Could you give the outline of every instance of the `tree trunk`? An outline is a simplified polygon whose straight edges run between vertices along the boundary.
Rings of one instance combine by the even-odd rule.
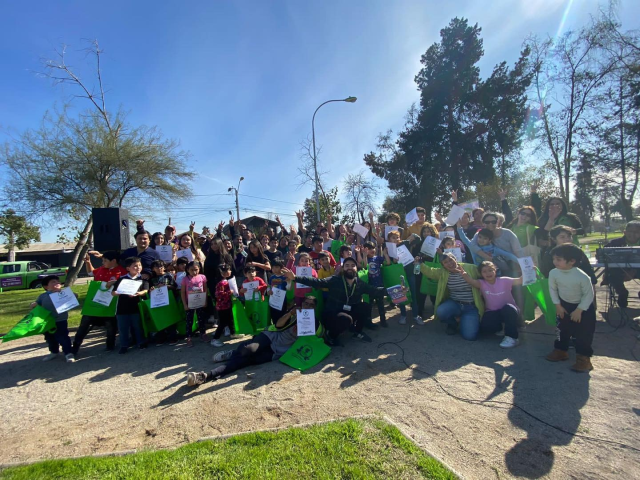
[[[15,249],[14,236],[12,232],[10,232],[7,239],[8,240],[7,244],[8,254],[7,261],[10,262],[15,262]]]
[[[88,240],[92,233],[93,221],[92,216],[90,216],[86,224],[74,249],[73,255],[65,283],[65,286],[70,286],[74,284],[82,267],[84,264],[84,258],[90,247]]]

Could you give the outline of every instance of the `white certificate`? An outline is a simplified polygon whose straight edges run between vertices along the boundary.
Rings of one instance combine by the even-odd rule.
[[[237,281],[235,277],[231,277],[233,278],[228,279],[228,282],[230,289],[235,296],[238,297],[239,295],[238,287],[237,285]]]
[[[410,226],[414,224],[419,221],[419,220],[416,207],[406,214],[405,219],[407,225]]]
[[[206,304],[206,292],[197,292],[195,293],[188,293],[188,308],[191,309],[203,308]]]
[[[114,298],[112,294],[113,287],[107,289],[99,289],[96,293],[92,300],[93,302],[104,306],[109,307]],[[105,282],[102,282],[104,287]]]
[[[158,287],[150,291],[150,308],[157,308],[167,306],[169,305],[169,294],[167,285],[166,286]]]
[[[388,234],[393,231],[397,232],[399,236],[400,234],[400,230],[398,226],[390,226],[386,225],[385,228],[385,233],[384,237],[385,241],[388,240]]]
[[[304,267],[298,266],[296,269],[296,276],[303,277],[312,277],[312,267]],[[296,288],[309,288],[309,287],[303,284],[297,283],[296,284]]]
[[[369,231],[365,226],[359,224],[355,224],[353,227],[353,231],[357,234],[364,239],[364,238],[368,235]]]
[[[449,214],[445,220],[446,225],[455,225],[462,217],[465,213],[465,209],[457,205],[454,205],[449,213]]]
[[[127,279],[123,279],[119,284],[116,293],[127,295],[135,295],[138,291],[142,284],[142,282],[137,280]]]
[[[436,253],[436,249],[440,246],[441,240],[431,236],[425,237],[425,239],[421,248],[420,252],[430,257],[435,257]]]
[[[386,242],[386,246],[388,254],[389,257],[397,259],[398,258],[397,249],[397,244],[392,242]]]
[[[243,284],[243,288],[247,290],[244,295],[246,301],[247,300],[254,300],[253,295],[254,295],[254,291],[258,288],[259,284],[260,283],[257,280],[249,282],[244,282]]]
[[[442,240],[445,238],[450,237],[455,239],[455,232],[451,231],[442,231],[440,232],[439,233],[439,239]]]
[[[463,258],[462,254],[461,249],[456,247],[457,248],[444,249],[445,254],[446,253],[451,253],[455,256],[456,260],[459,264],[463,262]]]
[[[50,297],[52,301],[57,313],[60,314],[68,311],[75,307],[79,306],[79,302],[72,291],[70,287],[66,287],[59,292],[50,294]]]
[[[458,206],[462,208],[466,211],[470,213],[474,210],[478,208],[479,208],[479,200],[475,199],[468,202],[462,203],[461,202]]]
[[[286,297],[286,291],[279,288],[273,288],[272,293],[269,298],[269,306],[277,310],[282,310]],[[278,319],[271,319],[275,321]]]
[[[185,250],[180,250],[176,251],[176,257],[177,259],[183,257],[187,258],[190,262],[193,261],[193,255],[191,250],[189,249],[183,249]]]
[[[315,335],[316,331],[315,324],[315,311],[312,309],[303,309],[297,311],[297,332],[298,336],[308,336]]]
[[[155,248],[159,255],[161,260],[162,260],[169,263],[172,262],[173,258],[173,249],[171,245],[159,245],[155,247]]]
[[[519,258],[518,261],[522,272],[523,282],[523,286],[529,285],[535,283],[537,280],[537,276],[535,266],[532,257],[527,257]]]
[[[404,265],[405,266],[410,264],[414,262],[414,258],[411,254],[411,253],[405,245],[400,245],[397,249],[398,261]]]

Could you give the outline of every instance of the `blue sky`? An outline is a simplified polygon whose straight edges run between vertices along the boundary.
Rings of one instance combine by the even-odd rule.
[[[68,43],[71,62],[86,78],[91,73],[90,64],[80,51],[83,39],[97,38],[104,50],[103,73],[108,92],[108,108],[124,107],[132,124],[158,125],[167,137],[177,138],[192,155],[190,167],[199,172],[192,201],[175,207],[173,212],[153,210],[146,217],[149,230],[162,230],[170,213],[179,230],[186,228],[191,220],[211,226],[229,217],[210,210],[233,208],[232,196],[222,195],[244,175],[240,191],[241,214],[246,217],[256,211],[279,213],[286,224],[294,220],[293,212],[312,191],[310,186],[297,189],[300,141],[310,136],[312,111],[324,100],[357,96],[356,104],[336,103],[324,106],[316,116],[316,139],[323,149],[321,163],[330,173],[329,186],[340,185],[345,175],[364,169],[363,155],[374,149],[378,132],[401,128],[406,109],[419,98],[413,79],[420,68],[419,59],[454,15],[465,17],[482,27],[485,52],[481,65],[483,77],[501,60],[516,61],[524,38],[530,33],[544,36],[580,26],[597,13],[597,0],[527,0],[457,1],[262,1],[169,2],[165,1],[115,1],[108,4],[85,2],[4,2],[0,22],[0,52],[3,74],[0,78],[0,141],[8,140],[7,131],[18,132],[37,126],[46,110],[69,99],[71,89],[52,86],[50,82],[35,75],[41,57],[52,57],[59,44]],[[622,0],[619,13],[625,28],[639,28],[640,2]],[[55,231],[44,230],[43,241],[54,241]],[[78,108],[84,107],[82,99],[73,101]],[[244,194],[278,201],[255,199]]]

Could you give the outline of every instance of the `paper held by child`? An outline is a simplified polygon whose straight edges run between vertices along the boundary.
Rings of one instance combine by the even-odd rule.
[[[142,283],[141,281],[129,279],[124,278],[119,284],[116,293],[123,295],[135,295],[138,291]]]
[[[160,259],[166,262],[172,262],[173,258],[173,247],[170,245],[157,245],[155,248],[156,252],[158,252]]]
[[[176,251],[176,258],[180,258],[185,257],[190,262],[194,260],[193,255],[191,250],[189,249],[183,249],[185,250],[180,250]]]
[[[411,253],[405,245],[400,245],[397,249],[398,261],[404,265],[405,266],[410,264],[414,262],[414,258]]]
[[[462,217],[466,213],[464,208],[463,208],[458,205],[454,205],[448,215],[446,219],[444,220],[446,225],[455,225]]]
[[[254,300],[253,295],[254,295],[254,291],[258,288],[259,284],[260,283],[256,280],[252,281],[243,283],[243,287],[247,290],[244,295],[246,301],[247,300]]]
[[[418,222],[419,218],[417,212],[417,207],[416,207],[406,214],[405,219],[407,225],[410,226]]]
[[[441,240],[435,237],[429,236],[425,238],[425,239],[421,248],[420,252],[430,257],[435,257],[437,248],[440,246]]]
[[[206,293],[202,292],[198,292],[194,293],[188,293],[188,309],[196,309],[205,307],[206,303]]]
[[[385,240],[388,239],[388,236],[390,232],[394,232],[399,233],[399,227],[397,226],[392,226],[386,225],[385,228],[385,237],[384,235]]]
[[[50,296],[57,313],[60,314],[79,306],[79,303],[76,297],[72,291],[70,287],[66,287],[59,292],[53,293]]]
[[[304,267],[298,266],[296,269],[296,276],[303,277],[312,277],[312,267]],[[299,283],[296,283],[296,288],[307,288],[307,286]]]
[[[450,237],[455,239],[455,233],[452,231],[443,231],[439,232],[439,238],[440,240],[444,240],[445,238]]]
[[[391,287],[387,288],[388,293],[391,299],[394,304],[398,304],[403,303],[408,301],[407,297],[402,286],[400,285],[396,285]]]
[[[274,288],[269,298],[269,306],[277,310],[283,310],[284,302],[286,298],[286,291],[279,288]]]
[[[315,311],[312,309],[302,309],[297,312],[297,330],[298,336],[308,336],[315,335],[316,328],[315,327]]]
[[[531,285],[537,281],[537,274],[535,266],[532,257],[525,257],[517,259],[519,264],[522,272],[523,282],[523,286]]]
[[[392,242],[386,242],[386,247],[389,257],[397,259],[398,257],[397,248],[397,244]]]
[[[454,255],[458,263],[463,263],[463,256],[461,250],[462,249],[455,247],[457,248],[444,249],[445,254],[446,253],[450,253]]]
[[[150,308],[158,308],[170,305],[169,304],[169,294],[167,285],[166,286],[158,287],[150,291]]]
[[[362,238],[364,239],[368,235],[369,231],[367,228],[362,225],[356,224],[353,227],[353,231],[357,234]]]
[[[113,287],[106,289],[106,282],[102,282],[102,287],[97,290],[92,300],[95,303],[108,307],[112,303],[113,299],[112,293]]]
[[[238,297],[239,297],[239,292],[236,279],[237,278],[233,277],[229,279],[228,282],[230,289],[235,296]]]

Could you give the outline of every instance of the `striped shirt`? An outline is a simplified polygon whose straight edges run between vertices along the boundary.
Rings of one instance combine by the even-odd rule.
[[[451,299],[457,302],[472,303],[474,302],[472,287],[468,284],[460,274],[450,273],[447,284]]]

